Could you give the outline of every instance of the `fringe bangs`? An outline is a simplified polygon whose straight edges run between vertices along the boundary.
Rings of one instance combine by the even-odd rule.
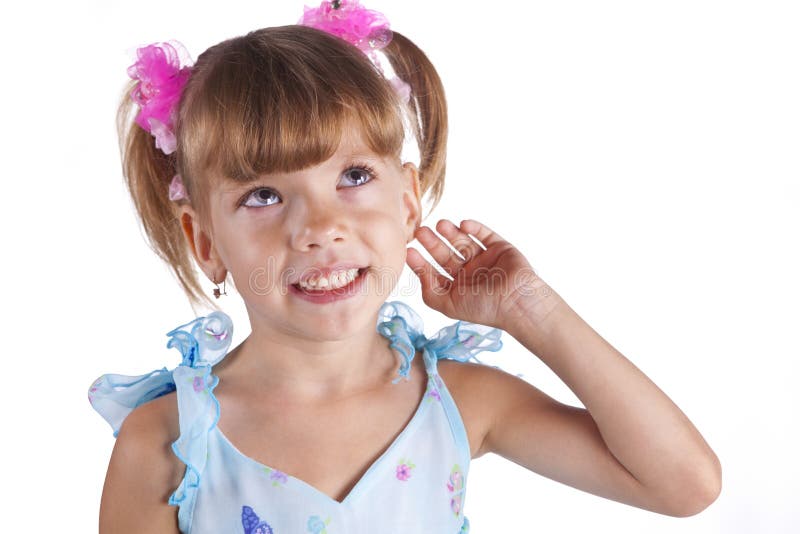
[[[359,127],[365,143],[379,156],[400,156],[404,137],[401,106],[391,87],[363,53],[337,38],[310,28],[292,26],[260,30],[225,43],[222,57],[215,57],[215,48],[209,49],[198,61],[200,72],[193,73],[182,104],[178,130],[180,164],[192,184],[225,180],[248,183],[264,173],[288,173],[321,163],[331,157],[338,148],[344,128]],[[297,32],[308,33],[308,39],[298,41]]]

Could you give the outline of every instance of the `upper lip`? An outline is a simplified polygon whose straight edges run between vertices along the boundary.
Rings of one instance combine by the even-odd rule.
[[[305,268],[300,272],[300,276],[293,283],[305,282],[313,278],[317,278],[322,277],[329,278],[332,273],[343,271],[350,269],[361,269],[363,266],[353,262],[341,262],[325,266],[310,266]]]

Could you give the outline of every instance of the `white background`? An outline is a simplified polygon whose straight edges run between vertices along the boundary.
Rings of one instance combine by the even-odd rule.
[[[466,509],[475,533],[537,532],[662,533],[787,533],[800,531],[798,434],[798,272],[800,97],[798,13],[794,2],[761,1],[449,2],[376,0],[369,3],[426,51],[443,78],[450,107],[448,176],[444,201],[429,220],[477,218],[523,250],[539,274],[594,328],[657,383],[692,420],[722,460],[724,488],[719,499],[702,514],[682,520],[640,510],[561,485],[491,454],[472,463]],[[156,41],[180,39],[194,56],[215,42],[259,27],[295,23],[303,10],[300,2],[103,1],[41,2],[5,8],[0,30],[2,127],[4,348],[2,478],[5,491],[2,531],[16,532],[47,524],[78,532],[95,532],[103,480],[113,441],[109,427],[89,406],[85,393],[92,380],[104,372],[135,374],[178,364],[176,351],[165,349],[165,332],[195,316],[166,267],[146,246],[121,177],[113,117],[134,47]],[[578,404],[576,397],[536,357],[507,337],[505,350],[489,360],[531,382],[563,402]],[[223,301],[237,326],[235,345],[247,335],[247,320],[235,295]],[[452,321],[424,309],[417,292],[406,300],[423,313],[429,334]]]

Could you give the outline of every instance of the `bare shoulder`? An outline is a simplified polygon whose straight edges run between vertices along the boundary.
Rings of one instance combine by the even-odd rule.
[[[175,392],[158,398],[136,408],[126,417],[119,431],[109,464],[103,491],[100,510],[100,533],[178,532],[177,517],[177,507],[168,504],[168,498],[181,482],[186,467],[173,453],[171,445],[179,436],[177,401]]]
[[[437,365],[439,372],[458,407],[466,428],[473,458],[477,458],[493,450],[487,437],[496,419],[524,405],[529,409],[537,406],[541,408],[551,407],[555,404],[561,404],[524,380],[503,370],[486,365],[469,362],[460,362],[452,360],[440,360]]]

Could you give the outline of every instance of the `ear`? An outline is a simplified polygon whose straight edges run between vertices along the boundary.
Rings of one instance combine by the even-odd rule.
[[[415,164],[411,162],[407,162],[402,165],[404,185],[403,197],[404,205],[406,209],[406,225],[407,243],[409,243],[414,239],[414,235],[421,223],[421,198],[419,177],[419,173]]]
[[[196,212],[188,204],[180,207],[180,221],[184,236],[190,246],[193,255],[196,261],[208,278],[215,283],[221,282],[227,275],[227,270],[219,257],[215,247],[213,237],[209,231],[203,229]]]

